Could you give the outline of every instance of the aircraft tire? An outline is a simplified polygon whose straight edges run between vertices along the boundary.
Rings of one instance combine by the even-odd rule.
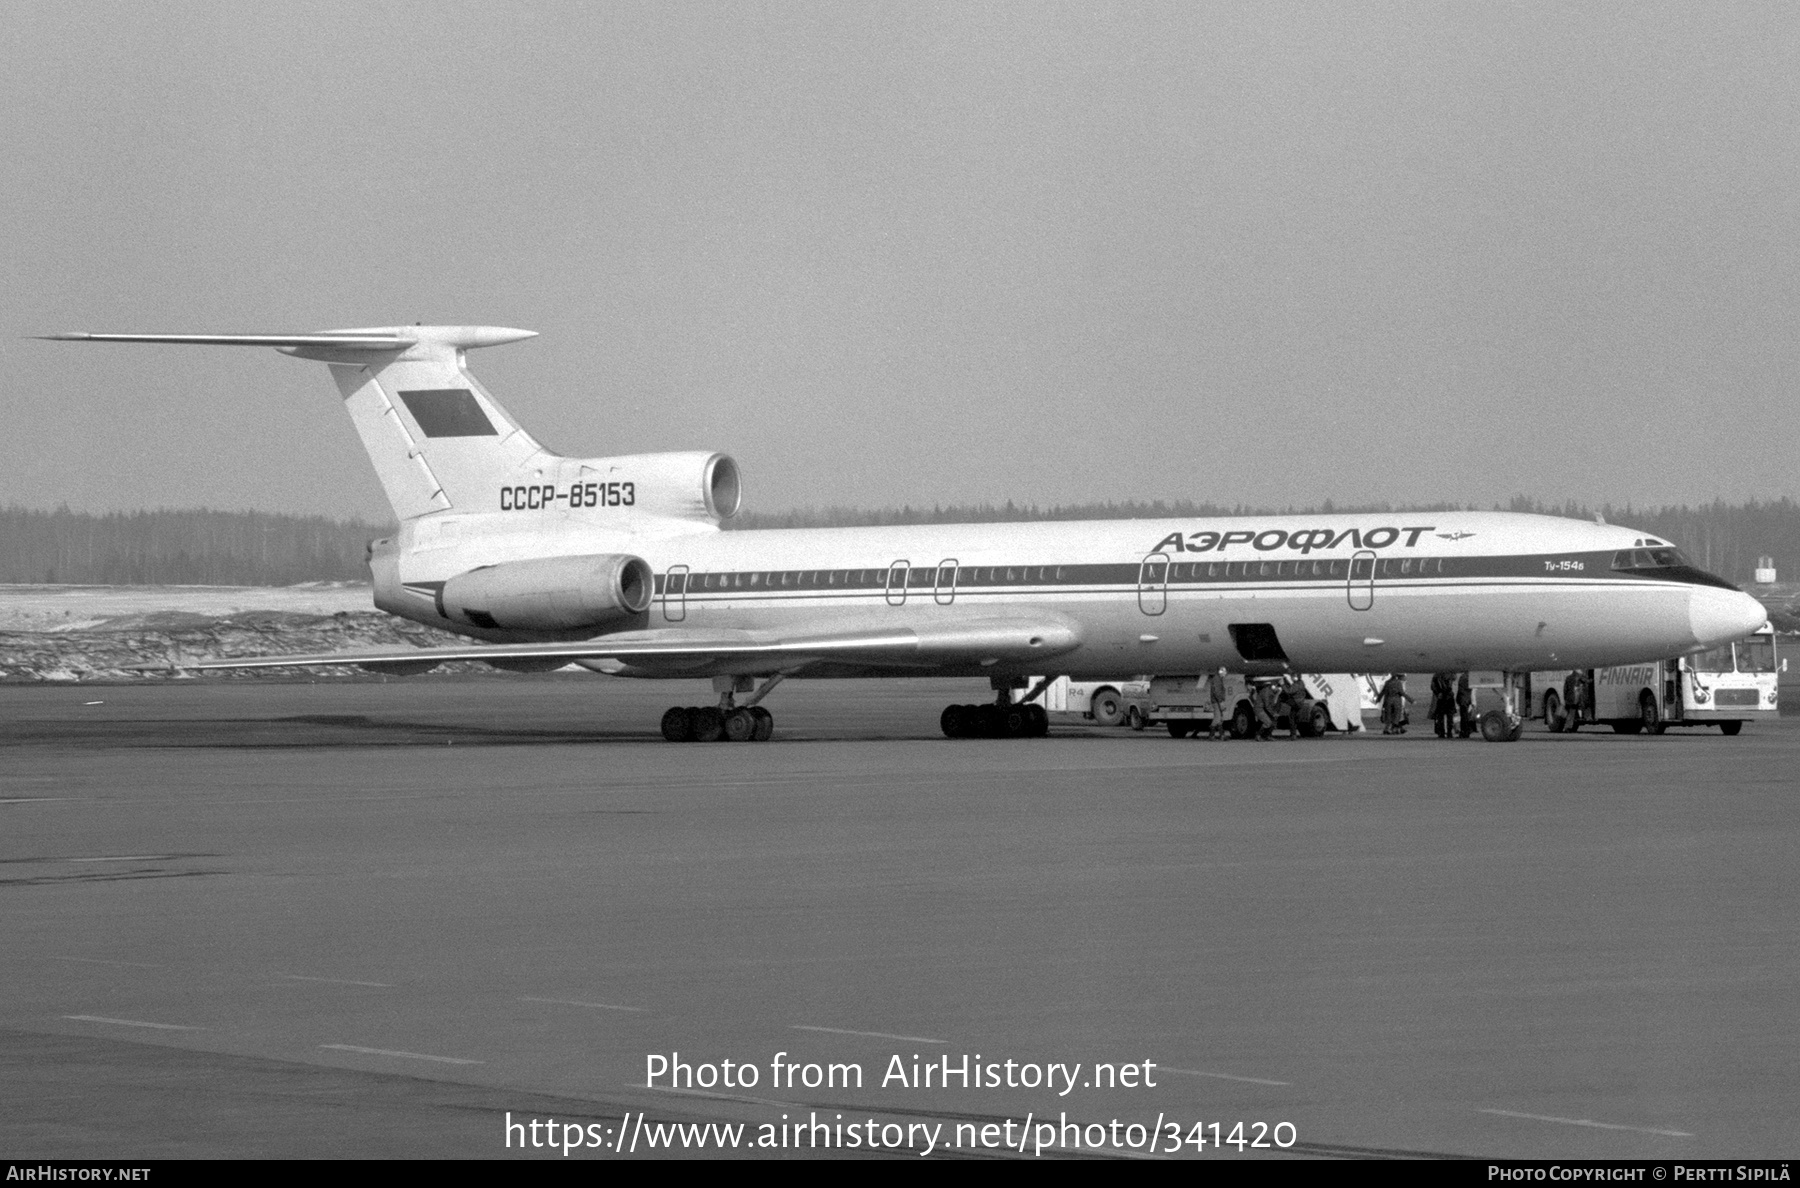
[[[1719,725],[1722,734],[1728,737],[1739,735],[1743,725],[1742,721],[1721,721]]]
[[[762,742],[770,739],[774,730],[772,713],[761,706],[751,707],[749,711],[755,719],[755,728],[752,735],[752,741]]]
[[[756,729],[756,719],[748,709],[736,708],[723,716],[723,726],[725,738],[729,741],[738,742],[753,741]]]
[[[1560,733],[1564,732],[1566,724],[1562,711],[1560,699],[1554,692],[1545,695],[1544,704],[1544,722],[1551,733]]]
[[[1028,706],[1014,705],[1003,711],[1001,718],[1001,728],[1005,737],[1014,738],[1022,738],[1030,735],[1034,724]]]
[[[1047,736],[1050,724],[1047,710],[1041,705],[1033,704],[1028,707],[1028,711],[1031,717],[1031,729],[1028,736],[1033,737],[1043,737]]]
[[[973,727],[970,732],[974,737],[997,738],[1004,736],[1005,724],[1001,709],[997,705],[990,703],[971,707],[975,711],[971,716]]]
[[[1481,717],[1480,724],[1481,733],[1484,741],[1493,742],[1507,741],[1512,732],[1512,727],[1507,721],[1506,715],[1498,710],[1490,710]]]
[[[940,729],[945,736],[952,739],[964,737],[967,731],[964,707],[958,704],[953,704],[945,707],[940,716]]]
[[[660,727],[663,737],[669,742],[686,742],[693,736],[689,710],[682,707],[672,707],[666,711],[662,718]]]
[[[694,741],[703,742],[719,741],[725,737],[725,725],[723,716],[716,707],[691,707],[689,714],[691,725],[691,737]]]

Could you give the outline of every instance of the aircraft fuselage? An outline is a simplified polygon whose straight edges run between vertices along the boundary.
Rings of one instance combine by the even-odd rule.
[[[398,614],[495,643],[570,638],[571,634],[478,629],[446,619],[432,600],[432,588],[477,566],[556,554],[627,553],[643,558],[655,573],[655,596],[647,612],[611,625],[616,632],[668,628],[780,632],[793,628],[956,625],[1005,617],[1067,624],[1079,642],[1053,659],[956,660],[926,669],[818,662],[801,675],[1010,675],[1028,668],[1096,679],[1125,672],[1270,671],[1458,670],[1604,666],[1684,653],[1753,631],[1765,618],[1761,606],[1728,583],[1688,566],[1635,566],[1647,539],[1640,530],[1537,515],[1465,512],[1016,523],[662,533],[610,530],[595,517],[546,509],[535,526],[512,514],[442,515],[411,521],[376,564],[378,606]],[[695,669],[608,663],[593,667],[643,676],[700,675]]]

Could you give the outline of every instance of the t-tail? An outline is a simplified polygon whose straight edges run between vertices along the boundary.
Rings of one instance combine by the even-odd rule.
[[[478,506],[484,493],[527,466],[544,450],[468,372],[464,354],[470,348],[505,344],[533,337],[533,332],[497,327],[412,326],[331,331],[295,336],[64,334],[48,336],[57,340],[264,346],[298,357],[327,363],[396,516],[403,520],[460,506]]]
[[[522,510],[564,511],[592,507],[594,498],[624,513],[712,524],[736,512],[740,490],[736,464],[722,453],[682,452],[615,458],[568,459],[545,450],[466,368],[466,351],[534,338],[536,332],[502,327],[415,325],[326,331],[301,335],[57,334],[43,337],[64,341],[260,346],[327,364],[398,520],[406,521],[440,512],[477,513]]]

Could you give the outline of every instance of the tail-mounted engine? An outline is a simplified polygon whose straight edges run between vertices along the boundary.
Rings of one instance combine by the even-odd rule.
[[[629,555],[605,554],[534,559],[484,566],[448,579],[440,594],[442,613],[451,620],[487,630],[554,631],[600,627],[645,612],[653,597],[653,573],[644,559]]]
[[[736,513],[741,500],[740,470],[734,460],[724,453],[698,452],[670,452],[579,460],[582,479],[593,478],[601,499],[599,506],[631,508],[644,515],[716,524]]]

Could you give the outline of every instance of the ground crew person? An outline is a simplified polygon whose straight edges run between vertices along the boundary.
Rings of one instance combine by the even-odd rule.
[[[1252,701],[1257,717],[1258,726],[1257,741],[1267,741],[1271,738],[1276,721],[1279,694],[1273,682],[1264,682],[1254,690]]]
[[[1470,733],[1469,727],[1473,708],[1473,696],[1468,673],[1465,671],[1458,674],[1455,699],[1457,714],[1457,721],[1460,737],[1469,737]]]
[[[1300,708],[1306,698],[1304,687],[1298,678],[1290,676],[1283,683],[1281,690],[1280,701],[1286,705],[1290,724],[1288,739],[1293,740],[1299,738]]]
[[[1390,675],[1381,690],[1383,734],[1404,734],[1406,721],[1406,705],[1414,700],[1405,691],[1403,674],[1395,673]]]
[[[1207,691],[1212,716],[1209,734],[1209,739],[1224,739],[1227,722],[1226,711],[1227,687],[1227,669],[1222,666],[1216,672],[1208,676]]]
[[[1455,685],[1450,672],[1441,672],[1433,675],[1431,683],[1432,700],[1431,709],[1435,732],[1439,738],[1455,738],[1456,714]]]
[[[1569,732],[1576,732],[1582,719],[1582,709],[1585,698],[1585,679],[1582,670],[1572,670],[1565,679],[1564,688],[1564,729]]]

